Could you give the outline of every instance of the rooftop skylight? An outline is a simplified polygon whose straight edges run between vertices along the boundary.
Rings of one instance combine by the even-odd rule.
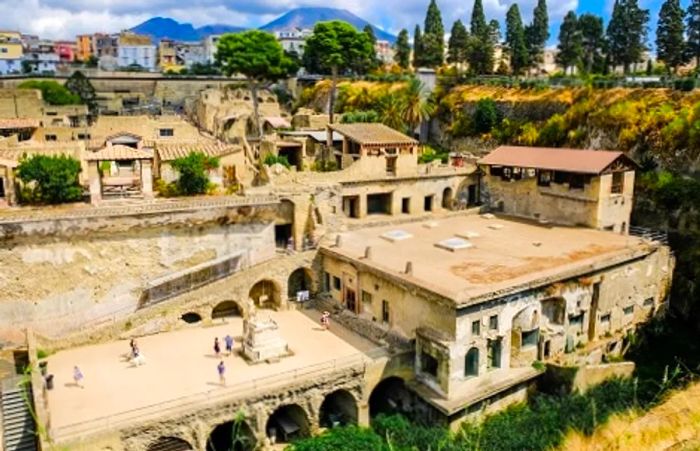
[[[391,242],[396,242],[406,240],[414,236],[403,230],[393,230],[384,233],[380,237]]]
[[[469,249],[475,246],[467,240],[462,238],[454,237],[439,242],[435,244],[436,247],[447,250],[453,252],[460,250]]]

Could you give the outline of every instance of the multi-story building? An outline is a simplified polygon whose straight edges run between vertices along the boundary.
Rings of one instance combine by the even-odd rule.
[[[157,61],[156,52],[156,47],[149,36],[140,35],[130,32],[123,32],[119,35],[118,46],[117,59],[119,67],[138,66],[147,70],[151,71],[155,69]]]
[[[378,59],[384,64],[389,64],[393,63],[394,57],[394,50],[392,45],[389,41],[383,40],[378,40],[375,44],[375,51]]]
[[[173,71],[177,72],[183,67],[178,64],[176,45],[175,41],[168,39],[161,39],[158,48],[158,65],[161,71]]]
[[[118,57],[119,35],[98,33],[93,36],[93,52],[98,59],[104,56]]]
[[[0,31],[0,74],[5,74],[17,72],[21,72],[21,63],[23,56],[23,49],[21,41],[21,36],[19,32],[7,31]]]
[[[58,55],[60,63],[70,63],[76,60],[77,46],[76,42],[70,41],[54,41],[54,52]]]
[[[286,52],[294,52],[301,56],[303,55],[306,40],[313,32],[313,30],[309,29],[294,28],[294,29],[283,30],[275,32],[275,36]]]
[[[23,61],[27,62],[28,68],[34,73],[50,73],[55,72],[60,60],[59,56],[55,51],[54,42],[47,40],[43,40],[33,37],[26,37],[24,44],[24,52]]]
[[[204,51],[206,62],[211,63],[215,61],[218,42],[222,35],[209,35],[204,40]]]
[[[78,35],[76,39],[76,59],[80,61],[86,61],[95,54],[95,42],[94,35],[86,34],[84,35]]]
[[[207,59],[205,45],[201,42],[180,42],[175,45],[178,62],[188,68],[195,64],[207,64]]]

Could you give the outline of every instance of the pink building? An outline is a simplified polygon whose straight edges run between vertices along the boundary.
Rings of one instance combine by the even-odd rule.
[[[72,62],[76,59],[76,55],[77,47],[76,42],[70,41],[54,41],[54,49],[55,53],[59,56],[59,61],[64,63],[67,62]]]

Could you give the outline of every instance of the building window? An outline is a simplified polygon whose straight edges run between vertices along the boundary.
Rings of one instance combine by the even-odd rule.
[[[574,189],[584,189],[585,185],[585,176],[581,174],[571,174],[569,182],[569,188],[573,190]]]
[[[499,177],[503,176],[503,167],[501,166],[491,166],[489,171],[491,176],[499,176]]]
[[[362,290],[361,299],[362,297],[362,302],[366,304],[371,304],[372,302],[372,294],[364,290]]]
[[[339,277],[333,276],[333,289],[338,291],[341,290],[341,281]]]
[[[382,302],[382,322],[387,323],[391,322],[390,321],[390,307],[388,301],[384,300]]]
[[[535,329],[531,331],[522,332],[521,341],[521,348],[529,347],[533,347],[538,345],[539,339],[539,329]]]
[[[331,289],[331,277],[329,273],[328,272],[324,272],[324,285],[327,291],[330,291]]]
[[[89,140],[91,139],[91,135],[90,134],[80,133],[77,135],[77,139],[80,140]]]
[[[632,315],[634,312],[634,305],[630,305],[630,306],[624,308],[623,311],[624,315]]]
[[[471,348],[468,352],[465,357],[465,376],[478,376],[479,370],[479,350],[476,348]]]
[[[611,315],[612,314],[609,313],[601,315],[600,320],[601,323],[604,324],[609,324],[611,319]]]
[[[49,134],[45,135],[45,141],[57,141],[57,136],[53,134]]]
[[[437,378],[438,372],[438,360],[434,357],[428,354],[423,351],[421,354],[421,372],[425,373]]]
[[[614,172],[612,175],[611,194],[622,194],[624,189],[624,172]]]
[[[498,328],[498,315],[491,315],[489,319],[489,329],[492,330],[497,330]]]
[[[173,137],[174,135],[174,130],[171,128],[169,128],[159,129],[160,137]]]
[[[479,320],[477,320],[472,322],[472,336],[480,336],[480,331],[481,321]]]
[[[538,171],[538,186],[549,187],[551,183],[552,179],[552,172],[550,171]]]
[[[488,353],[487,360],[487,365],[488,369],[500,368],[501,364],[501,340],[500,339],[496,340],[487,340],[487,349]]]

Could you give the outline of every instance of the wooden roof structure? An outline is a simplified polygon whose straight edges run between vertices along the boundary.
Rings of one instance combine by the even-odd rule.
[[[192,152],[200,152],[210,157],[219,157],[243,151],[241,145],[236,145],[228,144],[216,141],[208,142],[188,142],[166,143],[160,143],[156,144],[156,150],[159,161],[170,161],[187,156]]]
[[[377,123],[353,123],[351,124],[329,124],[328,128],[363,146],[380,147],[390,147],[395,146],[399,147],[414,146],[419,144],[418,141],[383,124]]]
[[[89,153],[86,159],[88,161],[117,161],[140,160],[146,160],[153,159],[153,153],[143,149],[136,149],[128,146],[120,145],[111,145],[93,153]]]

